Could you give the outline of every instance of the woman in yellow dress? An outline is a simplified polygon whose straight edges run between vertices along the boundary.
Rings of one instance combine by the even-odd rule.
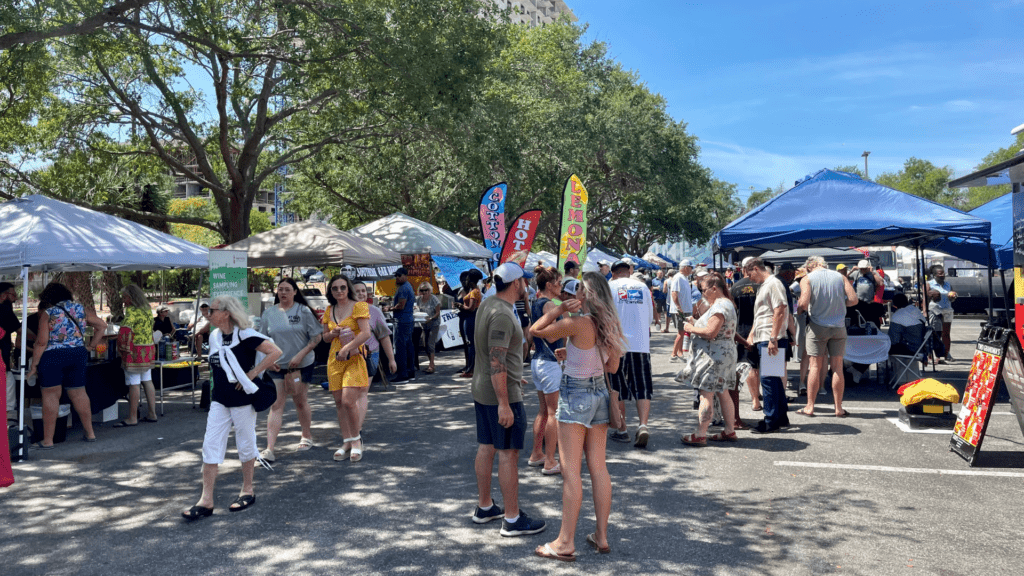
[[[329,389],[334,396],[339,424],[344,438],[344,445],[334,453],[334,460],[339,461],[349,459],[354,462],[361,460],[363,449],[359,429],[360,415],[359,402],[367,394],[369,383],[367,368],[359,348],[370,338],[369,320],[370,316],[368,305],[364,302],[355,302],[352,282],[341,274],[333,276],[328,286],[328,300],[330,304],[322,319],[324,330],[323,340],[331,343],[327,366]]]

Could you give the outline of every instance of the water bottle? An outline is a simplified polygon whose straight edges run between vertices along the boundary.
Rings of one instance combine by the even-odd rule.
[[[163,360],[165,353],[165,339],[162,339],[158,342],[157,357],[158,360]]]
[[[687,354],[690,350],[691,340],[692,340],[690,332],[684,332],[683,336],[682,345],[682,352]]]

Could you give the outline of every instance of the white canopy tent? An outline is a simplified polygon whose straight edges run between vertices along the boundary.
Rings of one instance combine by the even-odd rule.
[[[26,331],[28,303],[28,272],[33,271],[109,271],[164,270],[182,268],[209,268],[209,252],[206,248],[127,220],[39,195],[32,195],[0,203],[0,274],[19,274],[22,279],[22,334]],[[26,338],[21,338],[20,398],[24,399],[26,354]],[[19,404],[19,431],[24,431],[24,401]]]
[[[401,266],[401,254],[370,240],[340,230],[328,224],[320,222],[298,222],[257,234],[225,247],[230,250],[245,250],[248,254],[248,266],[258,268],[272,268],[294,266],[306,266],[320,268],[324,266],[351,266],[356,268],[393,265]]]
[[[356,236],[375,242],[400,254],[427,254],[457,257],[467,259],[490,259],[493,253],[481,245],[467,238],[403,214],[397,212],[378,220],[353,229],[349,231]]]

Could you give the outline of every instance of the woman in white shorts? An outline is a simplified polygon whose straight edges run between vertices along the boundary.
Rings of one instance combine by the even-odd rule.
[[[138,425],[138,410],[140,399],[140,387],[145,389],[148,412],[144,422],[157,422],[157,417],[154,386],[151,369],[154,365],[156,347],[153,340],[154,328],[154,319],[150,304],[143,290],[132,283],[121,290],[125,313],[118,339],[118,350],[122,363],[125,376],[125,382],[129,389],[128,417],[113,426],[115,428],[130,427]]]
[[[561,473],[561,469],[555,458],[558,433],[556,415],[562,371],[561,365],[555,357],[554,351],[564,347],[564,338],[550,341],[533,335],[535,351],[531,363],[532,378],[539,398],[539,409],[533,425],[533,448],[527,464],[532,467],[543,466],[542,473],[546,475],[556,475]],[[539,266],[534,271],[538,290],[536,299],[532,305],[532,317],[537,319],[558,306],[552,300],[557,300],[561,292],[560,275],[556,268]]]

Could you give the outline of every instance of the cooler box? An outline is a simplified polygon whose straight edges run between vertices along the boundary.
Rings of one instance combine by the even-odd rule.
[[[956,415],[952,413],[952,403],[937,399],[926,399],[920,402],[906,406],[900,406],[898,415],[899,421],[914,429],[926,428],[953,429],[957,419]]]
[[[71,408],[71,404],[61,404],[59,406],[53,439],[54,443],[64,442],[66,438],[66,434],[70,423]],[[31,405],[31,416],[33,421],[32,428],[32,443],[40,442],[43,438],[43,430],[42,409],[42,405]]]

